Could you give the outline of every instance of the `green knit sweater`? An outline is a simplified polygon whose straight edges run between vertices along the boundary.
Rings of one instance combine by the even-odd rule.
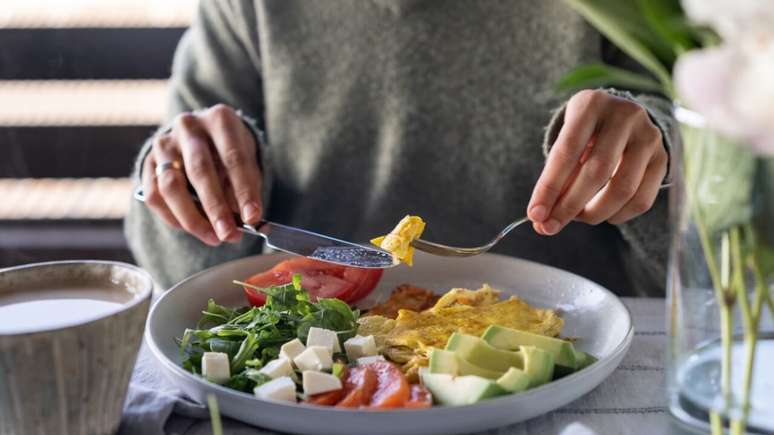
[[[359,242],[389,230],[405,214],[421,215],[428,223],[425,238],[454,245],[479,245],[524,213],[534,185],[543,166],[545,150],[561,126],[563,97],[553,90],[561,75],[579,64],[602,60],[625,63],[584,20],[560,0],[228,0],[201,0],[197,18],[178,46],[170,82],[168,120],[178,113],[224,103],[239,109],[268,140],[259,150],[265,176],[264,191],[267,219]],[[572,223],[556,237],[537,236],[528,225],[517,230],[498,245],[495,251],[556,266],[590,278],[620,294],[663,294],[668,242],[666,198],[661,197],[649,213],[621,226]],[[246,236],[241,244],[209,248],[187,234],[170,229],[140,204],[133,202],[126,223],[126,236],[139,264],[149,270],[162,286],[168,286],[196,272],[225,261],[261,252],[261,241]],[[668,102],[639,95],[636,99],[647,108],[669,144],[672,129]],[[610,90],[632,100],[632,94]],[[148,153],[146,143],[138,162]]]

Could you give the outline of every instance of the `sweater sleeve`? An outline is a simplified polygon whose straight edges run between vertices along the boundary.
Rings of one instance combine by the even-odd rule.
[[[263,174],[263,192],[264,210],[267,206],[271,187],[271,162],[266,143],[263,139],[263,98],[256,16],[251,0],[201,0],[195,20],[180,42],[175,54],[170,81],[165,121],[159,131],[167,131],[175,116],[183,112],[199,110],[220,103],[235,107],[258,142],[259,160]],[[192,236],[169,227],[142,204],[132,200],[124,226],[129,246],[138,264],[150,272],[158,284],[166,288],[192,274],[222,262],[260,252],[262,243],[256,238],[244,237],[239,244],[225,243],[216,248],[208,247]],[[151,146],[153,136],[141,148],[132,176],[135,186],[139,186],[142,164]]]

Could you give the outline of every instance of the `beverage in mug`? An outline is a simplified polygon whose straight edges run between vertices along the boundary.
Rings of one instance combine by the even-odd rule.
[[[71,435],[111,434],[117,430],[128,385],[141,341],[153,286],[150,276],[139,268],[123,263],[93,261],[73,261],[35,264],[0,270],[0,434],[67,434]]]

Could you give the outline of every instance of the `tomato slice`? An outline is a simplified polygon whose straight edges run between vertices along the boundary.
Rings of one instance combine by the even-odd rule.
[[[348,296],[347,301],[351,304],[355,303],[365,298],[372,292],[379,282],[383,274],[384,270],[382,269],[372,269],[354,268],[346,267],[344,273],[343,278],[348,281],[355,283],[355,290]]]
[[[340,389],[332,391],[311,396],[306,399],[305,403],[322,406],[333,406],[337,404],[346,394],[344,389]]]
[[[397,366],[389,362],[376,362],[347,369],[344,375],[343,389],[310,397],[305,403],[327,406],[334,405],[341,408],[369,408],[374,409],[397,408],[427,408],[432,406],[432,397],[430,392],[424,387],[420,385],[409,385],[406,378]]]
[[[358,366],[349,370],[345,379],[343,391],[347,394],[337,403],[336,407],[353,408],[357,408],[368,405],[372,396],[376,390],[378,383],[377,375],[375,371],[367,366]]]
[[[408,382],[406,378],[397,366],[389,362],[375,362],[363,366],[370,368],[376,372],[378,382],[376,390],[370,400],[369,407],[374,408],[399,408],[404,406],[410,397],[410,390]]]
[[[314,299],[318,297],[329,298],[337,298],[349,303],[353,303],[368,295],[378,283],[383,273],[383,269],[372,269],[352,268],[310,259],[303,257],[295,257],[279,263],[267,271],[256,274],[247,279],[246,283],[259,287],[268,287],[289,284],[292,280],[292,276],[297,273],[302,275],[301,283]],[[250,304],[254,306],[260,306],[264,304],[266,299],[265,295],[253,289],[245,288],[246,295]]]
[[[418,384],[410,385],[410,395],[409,400],[405,403],[404,407],[414,409],[430,408],[432,405],[432,396],[430,392],[427,388],[423,386]]]

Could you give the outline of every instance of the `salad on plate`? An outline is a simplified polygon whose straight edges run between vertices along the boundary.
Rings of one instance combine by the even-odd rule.
[[[249,305],[237,308],[227,307],[210,300],[196,326],[184,331],[178,341],[183,368],[211,382],[253,395],[259,399],[311,405],[376,410],[402,408],[419,409],[434,406],[464,405],[537,387],[582,369],[595,361],[594,357],[576,349],[572,340],[560,338],[563,321],[554,310],[533,307],[516,297],[502,300],[498,291],[486,285],[477,290],[453,289],[441,296],[411,285],[399,286],[389,299],[363,313],[352,306],[370,293],[381,279],[381,271],[348,268],[302,258],[292,258],[241,282]]]

